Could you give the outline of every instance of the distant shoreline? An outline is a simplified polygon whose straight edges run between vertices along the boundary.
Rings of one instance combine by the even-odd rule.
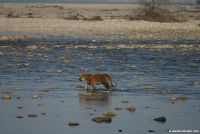
[[[88,5],[92,4],[90,5],[95,4],[131,4],[136,5],[140,3],[136,2],[109,2],[95,1],[97,2],[91,1],[83,1],[85,2],[77,1],[56,1],[58,2],[50,1],[49,2],[43,1],[28,1],[24,0],[20,1],[15,0],[11,1],[4,0],[0,3],[3,4],[90,4]],[[170,2],[170,5],[177,6],[191,6],[192,3],[192,6],[200,6],[200,4],[199,4],[196,2],[189,3],[191,2],[186,3],[184,2],[185,3],[177,2]]]

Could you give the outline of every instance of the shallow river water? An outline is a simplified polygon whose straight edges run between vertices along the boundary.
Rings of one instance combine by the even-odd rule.
[[[9,100],[0,99],[0,129],[2,133],[13,134],[33,134],[37,133],[46,134],[44,133],[53,134],[57,133],[62,134],[67,133],[71,134],[86,133],[88,134],[119,133],[120,128],[125,134],[136,133],[148,133],[149,129],[161,133],[168,133],[168,129],[177,130],[199,130],[200,118],[200,48],[199,39],[189,40],[178,40],[174,41],[162,40],[156,40],[152,41],[144,40],[132,40],[120,39],[112,41],[104,39],[84,39],[57,37],[54,37],[50,39],[36,39],[8,42],[0,42],[0,85],[1,97],[7,91],[12,98]],[[114,84],[117,83],[117,87],[115,91],[110,92],[108,99],[103,101],[88,101],[79,99],[79,94],[86,92],[76,90],[76,86],[85,86],[86,83],[78,80],[80,75],[87,73],[95,74],[98,73],[106,73],[110,75]],[[112,123],[96,123],[91,120],[95,117],[103,116],[103,112],[107,110],[115,112],[116,116],[112,118]],[[188,100],[178,100],[173,103],[169,99],[174,97],[178,98],[181,95],[187,96]],[[164,124],[153,120],[155,117],[165,116],[167,120]],[[80,122],[79,126],[71,127],[67,124],[71,121]],[[124,109],[133,105],[137,110],[134,112],[130,112]],[[106,91],[103,85],[97,85],[97,91]],[[38,116],[32,119],[26,115],[34,112]],[[174,94],[160,94],[161,92],[171,90]],[[39,97],[36,101],[30,98],[35,95]],[[153,90],[146,89],[146,86],[154,86]],[[122,103],[122,100],[128,100],[130,103]],[[20,91],[13,90],[13,88],[22,88]],[[115,110],[116,107],[120,107],[124,110]],[[86,109],[87,106],[92,106],[92,109]],[[23,115],[22,119],[15,118]],[[24,108],[18,110],[19,105]]]

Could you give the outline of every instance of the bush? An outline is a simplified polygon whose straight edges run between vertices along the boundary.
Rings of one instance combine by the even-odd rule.
[[[184,20],[176,18],[172,13],[170,13],[168,9],[167,10],[169,4],[169,0],[157,0],[155,3],[155,0],[151,0],[151,2],[150,2],[147,0],[141,0],[139,1],[140,5],[136,10],[136,15],[129,18],[129,20],[144,20],[148,21],[163,22],[183,22]]]

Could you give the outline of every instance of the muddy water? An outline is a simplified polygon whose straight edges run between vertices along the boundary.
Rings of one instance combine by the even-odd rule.
[[[9,100],[0,99],[0,119],[1,117],[0,128],[1,132],[10,134],[23,133],[35,134],[36,133],[46,133],[50,134],[58,133],[62,134],[67,133],[73,134],[80,133],[96,134],[109,133],[118,133],[119,128],[124,133],[146,133],[150,130],[164,133],[168,133],[167,129],[180,130],[199,130],[200,90],[200,48],[198,40],[154,41],[140,41],[120,39],[111,42],[105,39],[80,39],[59,37],[51,39],[38,39],[9,42],[0,42],[0,92],[9,92],[12,98]],[[117,83],[117,89],[111,92],[109,98],[104,101],[88,101],[79,99],[79,94],[85,92],[74,90],[78,86],[85,86],[85,82],[80,82],[78,79],[80,75],[85,73],[107,73],[112,77],[113,83]],[[113,117],[111,123],[94,123],[91,118],[102,116],[105,110],[109,110],[115,112],[117,116]],[[179,96],[186,95],[188,100],[179,100],[171,103],[170,98]],[[153,119],[160,116],[165,116],[168,120],[164,123],[155,122]],[[74,127],[68,126],[69,121],[77,121],[81,125]],[[137,110],[134,112],[130,112],[124,109],[133,105]],[[169,90],[173,91],[172,95],[167,94],[163,95],[158,93]],[[26,115],[34,112],[38,116],[32,119]],[[100,85],[96,87],[100,91],[105,91],[104,87]],[[154,90],[148,90],[144,88],[147,86],[153,86]],[[114,107],[121,107],[123,110],[116,111]],[[36,101],[31,98],[35,95],[39,96]],[[121,102],[124,99],[130,102],[125,104]],[[18,91],[12,89],[17,87],[23,89]],[[87,106],[92,106],[92,109],[86,109]],[[15,118],[23,115],[22,119]],[[16,108],[20,106],[24,107],[22,109]],[[198,67],[191,67],[195,65]],[[1,93],[1,96],[5,95]]]

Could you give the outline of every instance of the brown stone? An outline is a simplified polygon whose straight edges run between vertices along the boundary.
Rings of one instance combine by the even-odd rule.
[[[112,121],[111,117],[95,117],[97,118],[93,118],[92,121],[99,122],[111,122]]]

